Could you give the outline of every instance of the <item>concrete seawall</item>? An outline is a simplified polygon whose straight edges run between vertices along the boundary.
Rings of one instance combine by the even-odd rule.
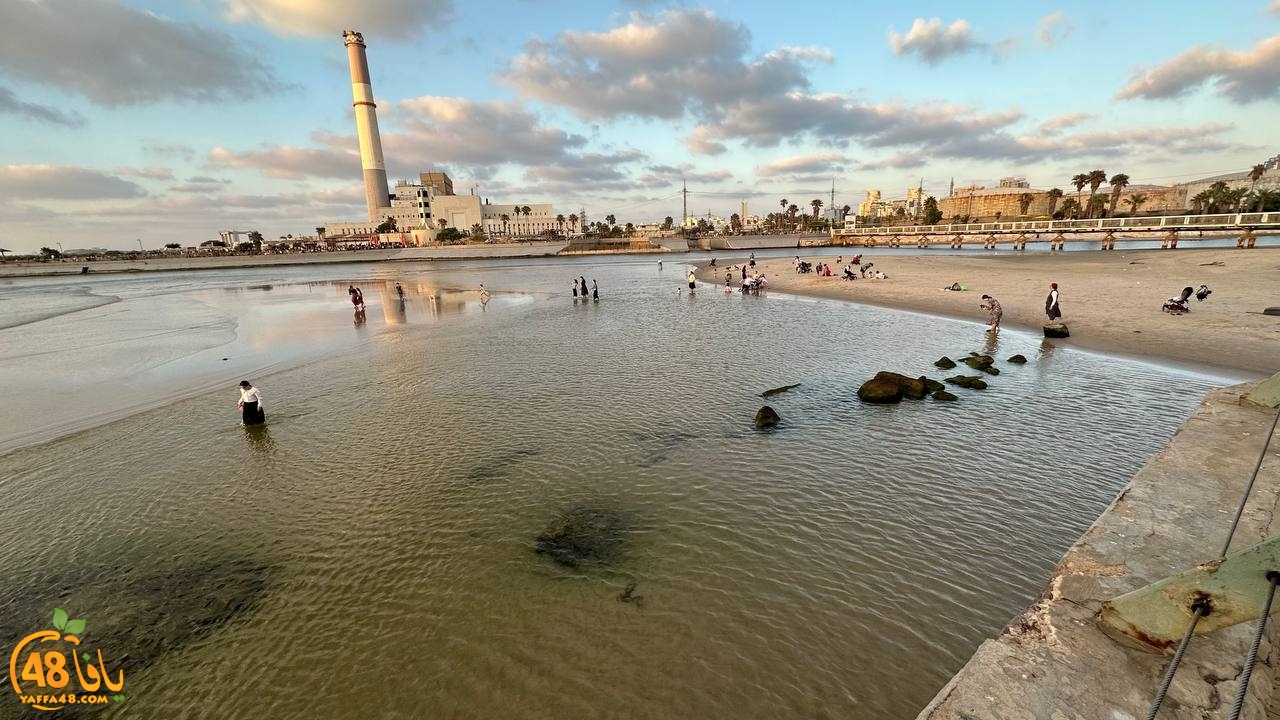
[[[1038,719],[1053,720],[1127,720],[1145,718],[1170,657],[1125,647],[1101,633],[1095,619],[1104,601],[1216,558],[1277,411],[1251,403],[1242,397],[1254,386],[1236,386],[1211,392],[1165,448],[1154,457],[1066,554],[1041,596],[994,639],[983,642],[970,660],[919,715],[918,720]],[[1255,625],[1252,621],[1193,639],[1158,717],[1165,719],[1227,718]],[[1275,514],[1280,501],[1280,443],[1273,440],[1231,546],[1233,552],[1258,542],[1280,530]],[[1266,718],[1273,701],[1275,623],[1269,623],[1250,687],[1243,718]]]

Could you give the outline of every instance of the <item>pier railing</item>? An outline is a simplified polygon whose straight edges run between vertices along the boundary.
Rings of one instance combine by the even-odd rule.
[[[1066,241],[1084,241],[1094,239],[1083,235],[1102,235],[1103,249],[1114,249],[1115,235],[1119,233],[1125,235],[1159,233],[1163,235],[1162,247],[1176,248],[1182,232],[1226,231],[1239,233],[1236,247],[1249,248],[1255,247],[1256,233],[1280,232],[1280,212],[1201,215],[1184,215],[1076,220],[1043,220],[931,225],[891,226],[858,226],[850,220],[844,227],[833,229],[830,236],[832,244],[861,244],[872,246],[879,244],[878,238],[884,238],[889,246],[900,247],[904,238],[914,238],[917,247],[926,247],[935,242],[948,242],[951,248],[960,248],[973,236],[984,235],[983,248],[992,248],[1001,242],[1012,242],[1015,249],[1025,249],[1028,242],[1049,241],[1051,248],[1062,248]]]

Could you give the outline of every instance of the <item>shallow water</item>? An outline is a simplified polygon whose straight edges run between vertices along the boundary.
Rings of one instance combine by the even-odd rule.
[[[238,426],[231,386],[160,405],[109,425],[0,457],[0,616],[25,633],[47,625],[48,608],[68,603],[109,657],[112,640],[153,637],[138,617],[159,616],[155,640],[134,640],[126,706],[108,707],[103,717],[311,718],[514,717],[912,718],[972,652],[1036,595],[1060,556],[1180,423],[1216,379],[1062,348],[1010,331],[991,343],[977,324],[787,295],[676,294],[683,268],[672,262],[585,259],[575,261],[286,269],[122,280],[94,287],[134,314],[145,311],[208,341],[200,316],[231,324],[235,339],[196,350],[150,350],[140,374],[201,372],[182,358],[237,349],[243,366],[297,365],[254,379],[267,397],[268,427],[251,431]],[[960,402],[865,406],[853,394],[860,382],[882,368],[941,378],[931,361],[972,351],[1028,355],[1028,366],[1007,365],[986,391],[958,391]],[[534,552],[534,539],[566,510],[597,508],[618,517],[622,533],[613,561],[568,568]],[[566,285],[577,274],[601,281],[600,303],[574,303]],[[344,289],[359,279],[371,307],[357,327]],[[751,417],[767,401],[784,419],[773,432],[753,431]],[[411,288],[403,313],[389,291],[392,278]],[[759,392],[792,382],[802,386],[764,401]],[[481,282],[494,293],[484,308],[474,290]],[[91,345],[97,318],[77,325]],[[72,373],[66,349],[50,367]],[[640,603],[617,600],[633,581]],[[41,363],[30,372],[36,384],[50,382]],[[16,708],[12,697],[0,697],[0,718]],[[211,612],[207,592],[225,599]]]

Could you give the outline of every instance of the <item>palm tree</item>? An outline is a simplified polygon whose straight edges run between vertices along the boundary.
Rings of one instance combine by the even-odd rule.
[[[508,227],[510,220],[510,216],[505,213],[500,216],[501,221],[503,225],[503,231],[504,235],[509,235]]]
[[[442,218],[437,220],[439,227],[441,230],[445,229],[448,225],[448,221]]]
[[[1064,194],[1062,190],[1058,188],[1053,188],[1047,192],[1049,199],[1048,215],[1052,218],[1057,204]]]
[[[780,202],[780,206],[782,209],[783,213],[785,213],[789,203],[787,199],[783,198]]]
[[[1080,208],[1080,204],[1078,200],[1074,198],[1069,198],[1062,203],[1061,213],[1064,218],[1070,218],[1078,212]]]
[[[1091,193],[1088,201],[1086,217],[1092,217],[1095,203],[1095,198],[1098,188],[1107,181],[1107,175],[1104,170],[1098,169],[1089,172],[1087,176],[1089,185],[1091,189]]]
[[[0,248],[0,259],[4,259],[3,258],[6,253],[12,252],[12,251],[8,249]],[[180,244],[179,247],[181,247]]]
[[[852,209],[850,205],[846,204],[841,207],[842,218],[849,215]]]
[[[607,224],[611,229],[616,223],[616,218],[614,214],[608,214],[605,219]]]
[[[1077,194],[1081,194],[1085,185],[1089,184],[1090,181],[1090,177],[1088,173],[1079,173],[1071,178],[1070,183],[1077,189]]]
[[[1120,198],[1121,193],[1130,183],[1130,177],[1126,174],[1120,173],[1111,177],[1109,181],[1112,189],[1108,214],[1113,215]]]
[[[1134,193],[1128,197],[1125,201],[1130,207],[1130,212],[1131,216],[1136,216],[1142,204],[1144,204],[1148,199],[1147,195],[1140,193]]]
[[[674,221],[672,216],[666,216],[662,225],[662,230],[671,230],[673,226]]]
[[[1034,195],[1030,193],[1023,193],[1018,196],[1018,200],[1020,212],[1020,216],[1026,216],[1030,205],[1034,199]]]
[[[1222,194],[1224,204],[1229,211],[1235,212],[1239,212],[1241,204],[1249,192],[1246,188],[1236,188],[1227,190]]]
[[[818,219],[820,211],[823,206],[823,201],[819,199],[815,199],[810,202],[810,204],[813,209],[813,218],[815,221]]]
[[[730,218],[730,225],[732,230],[736,232],[741,229],[742,224],[740,215],[737,213],[733,213]]]
[[[563,214],[558,214],[556,217],[556,221],[559,229],[561,233],[563,233],[563,229],[567,219]]]
[[[634,223],[628,222],[625,226],[625,230],[627,237],[633,236],[635,229]]]
[[[796,216],[799,210],[798,206],[794,204],[789,204],[786,210],[789,217],[792,229],[794,230],[796,223]]]
[[[1212,196],[1208,190],[1204,190],[1189,199],[1192,204],[1192,210],[1193,214],[1204,214],[1212,201]]]
[[[1256,209],[1259,212],[1265,212],[1269,207],[1280,205],[1280,190],[1263,189],[1256,193],[1257,202]]]
[[[1257,164],[1252,167],[1248,175],[1251,182],[1251,191],[1256,188],[1256,184],[1262,177],[1266,170],[1265,164]]]
[[[570,214],[568,219],[570,226],[571,232],[576,233],[578,224],[579,222],[579,218],[577,214]]]

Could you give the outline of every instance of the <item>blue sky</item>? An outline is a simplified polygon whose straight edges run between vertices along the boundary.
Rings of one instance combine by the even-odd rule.
[[[408,0],[169,0],[8,0],[0,9],[7,40],[0,50],[0,246],[22,251],[60,242],[67,247],[197,244],[224,228],[259,229],[267,236],[309,233],[327,221],[361,218],[363,210],[342,29],[364,32],[390,175],[394,180],[431,167],[449,171],[461,193],[471,188],[496,202],[552,202],[560,210],[641,223],[680,214],[679,183],[689,181],[691,213],[729,214],[745,199],[755,212],[769,212],[783,196],[803,206],[815,196],[854,206],[872,186],[895,198],[922,179],[930,194],[945,194],[948,182],[992,184],[1003,175],[1027,175],[1034,187],[1066,187],[1070,175],[1095,168],[1127,173],[1135,183],[1169,183],[1248,167],[1280,152],[1273,128],[1280,92],[1280,0],[1232,0],[1211,11],[1191,3],[817,2],[792,6],[756,2],[710,3]]]

